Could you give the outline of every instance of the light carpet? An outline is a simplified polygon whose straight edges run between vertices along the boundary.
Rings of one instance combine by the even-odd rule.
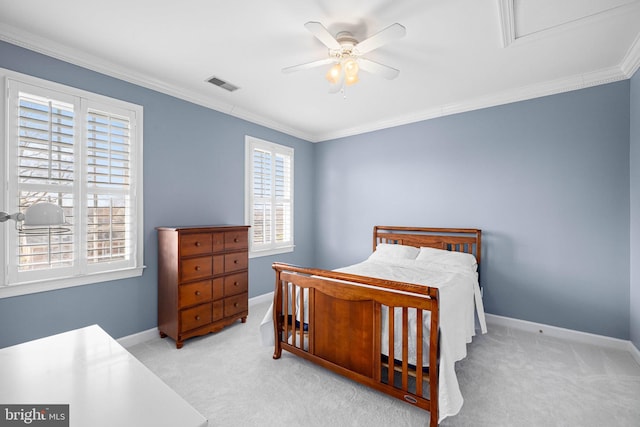
[[[250,307],[250,313],[246,324],[236,323],[218,333],[187,340],[182,349],[176,350],[174,340],[156,338],[127,349],[209,420],[209,426],[231,427],[240,426],[333,426],[428,426],[427,412],[341,377],[284,351],[281,360],[272,360],[273,348],[260,345],[259,324],[270,304],[262,303]],[[562,426],[599,427],[603,426],[640,427],[640,366],[628,352],[568,341],[494,325],[486,335],[476,336],[468,348],[468,357],[455,365],[465,403],[459,414],[444,420],[440,426],[507,427]]]

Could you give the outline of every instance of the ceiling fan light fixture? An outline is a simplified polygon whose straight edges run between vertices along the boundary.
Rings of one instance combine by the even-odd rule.
[[[359,68],[358,64],[356,60],[352,58],[349,58],[344,61],[344,68],[347,78],[352,77],[357,77],[358,72]]]
[[[399,71],[387,66],[367,59],[361,56],[394,40],[404,37],[406,33],[405,27],[397,23],[391,25],[360,42],[348,31],[338,32],[335,37],[320,22],[310,21],[304,25],[318,40],[328,48],[328,58],[281,69],[286,73],[306,69],[327,64],[334,63],[324,76],[331,86],[329,93],[344,92],[345,86],[353,85],[359,81],[358,73],[361,65],[364,71],[379,75],[390,80],[398,76]]]
[[[346,76],[345,80],[345,84],[348,86],[350,86],[358,82],[359,80],[359,78],[357,74],[350,76]]]
[[[336,63],[329,69],[326,75],[326,79],[332,84],[336,84],[339,81],[342,69],[342,67],[340,63]]]
[[[352,57],[347,57],[343,62],[343,66],[345,74],[345,83],[347,86],[351,86],[359,81],[358,73],[359,69],[359,66],[356,59]]]

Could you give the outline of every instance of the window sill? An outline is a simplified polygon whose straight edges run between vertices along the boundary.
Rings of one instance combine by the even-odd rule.
[[[277,248],[257,251],[249,251],[249,258],[255,258],[280,254],[285,253],[293,252],[295,246],[294,245],[290,246],[282,247]]]
[[[73,277],[53,279],[51,280],[0,286],[0,299],[17,296],[43,292],[103,282],[142,276],[145,266],[142,267],[125,269],[103,273],[99,273],[88,275]]]

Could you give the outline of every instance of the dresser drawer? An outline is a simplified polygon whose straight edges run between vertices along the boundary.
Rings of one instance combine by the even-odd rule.
[[[242,293],[246,293],[248,290],[248,273],[244,272],[230,275],[224,278],[224,295],[225,297]]]
[[[196,279],[210,277],[213,273],[213,256],[208,256],[206,257],[202,257],[186,259],[181,260],[181,281],[187,281]]]
[[[197,282],[187,284],[179,285],[179,308],[186,307],[211,300],[212,296],[212,282],[210,279],[205,281]]]
[[[229,231],[224,233],[224,246],[225,250],[245,249],[248,248],[248,232],[244,231]]]
[[[244,293],[238,295],[227,298],[224,299],[224,317],[228,317],[241,312],[247,311],[248,307],[248,293]]]
[[[180,234],[180,252],[181,256],[190,256],[202,254],[207,254],[212,252],[212,233],[199,233],[195,234]]]
[[[220,274],[224,272],[224,267],[225,259],[223,255],[219,255],[217,256],[212,256],[184,259],[180,260],[180,273],[181,275],[180,280],[183,282],[189,281],[201,278],[205,278],[216,274]]]
[[[180,313],[181,321],[181,331],[187,331],[211,323],[212,319],[212,303],[206,303],[189,309],[182,310]]]
[[[247,269],[248,263],[248,256],[246,252],[241,252],[237,253],[228,254],[224,256],[224,272],[231,272],[240,270]]]

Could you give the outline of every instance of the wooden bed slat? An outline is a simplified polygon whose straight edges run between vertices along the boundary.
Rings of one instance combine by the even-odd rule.
[[[422,397],[423,393],[423,351],[423,328],[417,328],[416,344],[417,348],[416,353],[416,394]],[[423,324],[423,310],[417,310],[416,317],[417,315],[416,324],[419,325]]]
[[[288,293],[284,293],[284,309],[283,314],[284,312],[286,317],[290,311],[289,310],[289,302]],[[285,321],[285,332],[284,337],[288,337],[289,335],[289,322],[287,318]]]
[[[312,311],[308,313],[309,322],[308,327],[308,332],[309,352],[314,355],[316,351],[315,348],[315,323],[316,325],[315,318],[315,312]],[[315,289],[309,287],[308,290],[309,306],[315,307],[316,303],[315,296]]]
[[[408,392],[408,360],[409,356],[408,345],[409,338],[408,317],[408,307],[402,307],[402,389]]]
[[[305,320],[304,299],[305,290],[303,289],[299,289],[299,301],[298,303],[300,307],[299,324],[299,331],[301,343],[300,344],[301,347],[304,347],[304,324]]]
[[[388,307],[388,337],[389,335],[388,344],[388,383],[393,385],[394,381],[394,374],[395,346],[395,307]]]

